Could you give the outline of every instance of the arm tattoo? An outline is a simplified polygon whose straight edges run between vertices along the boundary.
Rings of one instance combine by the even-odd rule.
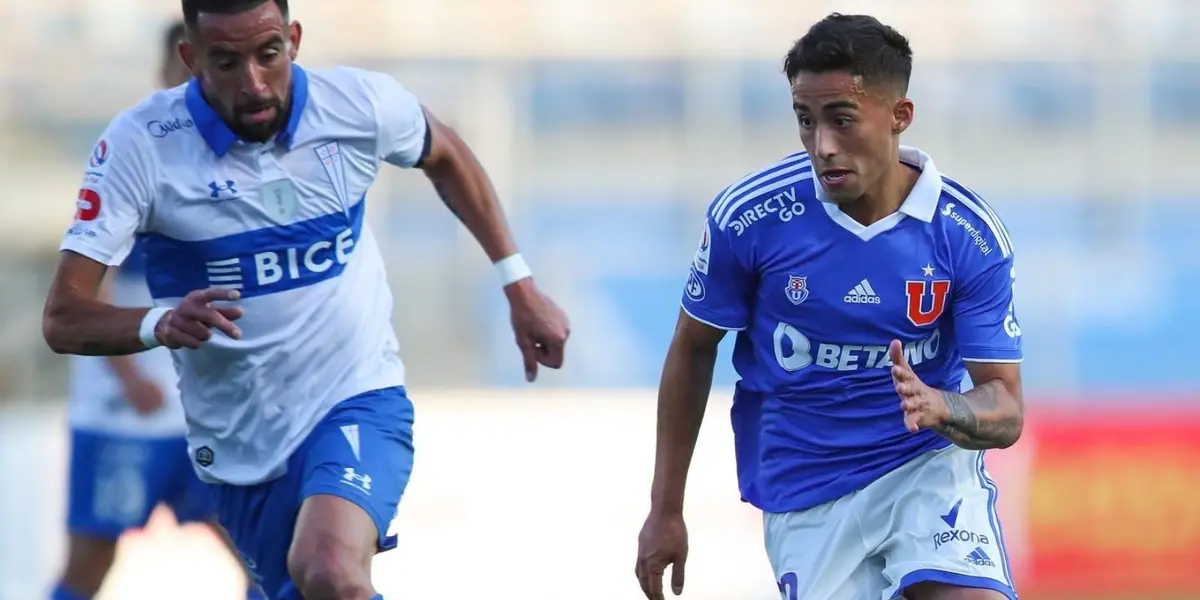
[[[965,394],[942,391],[943,397],[950,414],[945,424],[936,430],[960,446],[970,449],[984,449],[1008,446],[1012,444],[1020,434],[1021,426],[1020,414],[1015,415],[997,414],[1002,407],[998,394],[997,385],[985,385],[976,388]]]
[[[978,430],[978,421],[975,413],[966,397],[961,394],[943,391],[943,398],[950,412],[950,416],[947,420],[946,426],[968,435],[976,435]]]

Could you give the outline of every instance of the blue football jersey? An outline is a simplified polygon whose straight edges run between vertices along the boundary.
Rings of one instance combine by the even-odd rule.
[[[862,488],[919,455],[951,443],[930,430],[908,433],[890,375],[889,342],[901,340],[907,361],[926,385],[958,391],[966,375],[964,361],[1018,362],[1022,359],[1021,332],[1013,308],[1013,256],[1011,240],[994,211],[975,192],[940,174],[928,156],[915,148],[901,147],[901,161],[922,174],[897,213],[864,227],[826,200],[807,153],[793,154],[726,187],[711,204],[683,296],[683,309],[694,319],[717,328],[738,332],[732,359],[738,375],[732,414],[741,498],[768,512],[788,512],[820,505]]]

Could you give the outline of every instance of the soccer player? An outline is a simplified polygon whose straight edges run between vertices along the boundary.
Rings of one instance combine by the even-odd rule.
[[[211,522],[217,510],[207,486],[198,479],[188,457],[183,411],[179,402],[176,373],[169,351],[161,347],[135,356],[72,356],[70,363],[69,416],[72,442],[68,523],[68,553],[65,571],[51,596],[55,600],[89,599],[97,594],[113,563],[118,538],[127,528],[144,526],[158,503],[169,505],[180,522]],[[144,276],[144,256],[141,244],[136,244],[120,268],[109,273],[101,287],[102,298],[122,306],[138,306],[151,302]],[[190,76],[176,49],[185,32],[182,21],[167,28],[159,74],[161,86],[169,88],[183,84]],[[86,177],[101,177],[99,171]]]
[[[681,593],[688,548],[682,513],[685,481],[709,392],[718,343],[729,330],[737,332],[733,361],[739,375],[731,413],[741,498],[763,511],[767,553],[784,600],[892,599],[929,600],[1016,599],[996,510],[996,487],[984,469],[983,450],[1011,446],[1022,433],[1021,338],[1012,303],[1013,248],[1008,234],[991,207],[967,187],[941,174],[927,154],[898,142],[913,120],[914,104],[906,97],[912,63],[910,44],[901,34],[871,17],[833,14],[814,25],[787,53],[784,65],[804,150],[742,178],[720,192],[710,207],[682,300],[682,309],[664,366],[659,394],[656,460],[649,515],[640,534],[636,573],[646,597],[661,600],[664,571],[672,564],[672,592]],[[959,393],[967,374],[975,389]]]
[[[382,163],[421,169],[496,265],[530,382],[540,366],[560,368],[568,331],[566,317],[537,287],[513,240],[488,177],[464,142],[391,77],[350,67],[308,71],[293,63],[301,46],[301,24],[290,20],[286,0],[183,0],[186,36],[178,51],[195,78],[184,86],[156,93],[114,118],[93,151],[76,221],[67,233],[45,308],[44,335],[52,350],[70,354],[126,355],[166,345],[179,372],[190,458],[201,478],[214,484],[220,519],[256,580],[273,600],[363,600],[380,598],[369,579],[372,556],[397,544],[388,529],[413,466],[413,407],[407,396],[399,348],[390,319],[393,304],[377,239],[364,221],[367,191]],[[144,243],[147,280],[155,308],[119,308],[96,298],[95,290],[107,267],[121,263],[136,239]]]

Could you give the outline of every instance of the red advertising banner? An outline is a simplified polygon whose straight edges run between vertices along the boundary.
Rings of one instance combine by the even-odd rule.
[[[1016,520],[1019,544],[1013,548],[1019,588],[1028,598],[1055,598],[1061,595],[1098,595],[1200,594],[1200,412],[1169,411],[1130,402],[1120,411],[1086,412],[1093,407],[1085,407],[1079,412],[1036,412],[1030,416],[1025,437],[1013,450],[1029,442],[1024,461],[1028,469],[1013,490],[1024,505],[1008,512],[1022,512]],[[1004,451],[997,454],[997,467],[1014,461]]]

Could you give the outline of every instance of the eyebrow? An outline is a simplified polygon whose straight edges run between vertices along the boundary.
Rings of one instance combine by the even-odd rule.
[[[254,51],[260,51],[270,47],[285,43],[284,37],[280,34],[275,34],[256,47]],[[228,47],[217,46],[210,46],[209,54],[231,54],[236,55],[242,52]]]

